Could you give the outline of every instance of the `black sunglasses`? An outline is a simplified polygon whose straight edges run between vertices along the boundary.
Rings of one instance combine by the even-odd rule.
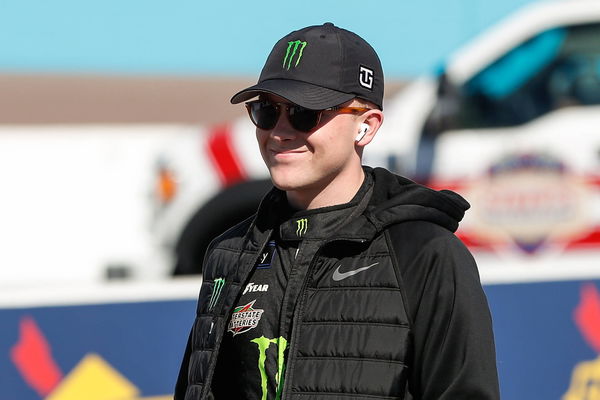
[[[323,112],[330,112],[358,114],[370,110],[370,108],[360,107],[342,107],[338,106],[320,110],[311,110],[297,105],[284,103],[278,103],[262,100],[256,100],[245,103],[249,116],[254,125],[260,129],[267,130],[273,129],[276,125],[280,115],[282,107],[284,108],[289,122],[295,130],[306,133],[311,131],[318,126]]]

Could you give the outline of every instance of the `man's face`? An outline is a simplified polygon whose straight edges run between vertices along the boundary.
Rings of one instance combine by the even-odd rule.
[[[346,177],[356,175],[357,168],[361,168],[360,157],[356,149],[354,140],[357,134],[360,123],[358,116],[350,114],[338,114],[334,112],[324,112],[318,126],[307,134],[296,130],[291,126],[284,109],[282,110],[276,125],[272,130],[263,130],[257,127],[256,134],[260,150],[264,161],[269,170],[274,185],[280,189],[302,195],[316,195],[332,184],[343,185]],[[286,104],[287,100],[273,95],[260,96],[262,100]],[[352,106],[354,102],[347,102],[343,106]]]

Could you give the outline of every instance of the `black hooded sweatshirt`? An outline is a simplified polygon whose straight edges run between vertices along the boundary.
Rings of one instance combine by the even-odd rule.
[[[241,381],[228,373],[227,363],[235,363],[235,355],[226,354],[231,344],[221,345],[227,331],[245,332],[257,328],[264,313],[278,308],[281,330],[268,337],[254,338],[258,356],[255,361],[231,368],[231,374],[261,369],[261,384],[269,383],[269,389],[236,392],[238,398],[326,399],[499,399],[491,319],[474,260],[466,248],[453,234],[469,204],[454,192],[432,190],[381,169],[364,168],[372,184],[365,185],[350,204],[318,211],[287,214],[285,194],[275,189],[266,196],[256,216],[231,229],[213,242],[206,256],[196,319],[188,343],[175,393],[175,400],[206,399],[227,391],[222,389]],[[280,304],[259,307],[243,295],[251,279],[270,256],[274,237],[292,245],[286,248],[294,269],[287,276]]]

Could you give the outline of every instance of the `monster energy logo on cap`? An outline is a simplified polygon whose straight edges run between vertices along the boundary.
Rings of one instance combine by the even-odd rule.
[[[289,70],[291,66],[293,59],[297,55],[296,61],[293,67],[297,67],[303,55],[303,51],[307,44],[307,42],[297,40],[288,42],[288,46],[286,52],[283,62],[283,68]]]
[[[297,225],[297,228],[296,233],[298,237],[305,235],[307,231],[308,227],[308,219],[304,218],[296,221]]]
[[[209,312],[213,309],[217,302],[219,298],[223,288],[225,284],[225,279],[223,278],[218,278],[214,280],[213,291],[211,295],[208,307]]]

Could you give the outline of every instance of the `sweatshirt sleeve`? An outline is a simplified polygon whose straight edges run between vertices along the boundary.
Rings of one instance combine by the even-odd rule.
[[[480,283],[477,267],[471,254],[457,237],[449,233],[430,240],[420,249],[403,274],[409,310],[413,325],[412,333],[413,345],[412,363],[409,367],[409,388],[414,398],[422,400],[479,399],[499,399],[499,390],[491,316],[486,298]]]

